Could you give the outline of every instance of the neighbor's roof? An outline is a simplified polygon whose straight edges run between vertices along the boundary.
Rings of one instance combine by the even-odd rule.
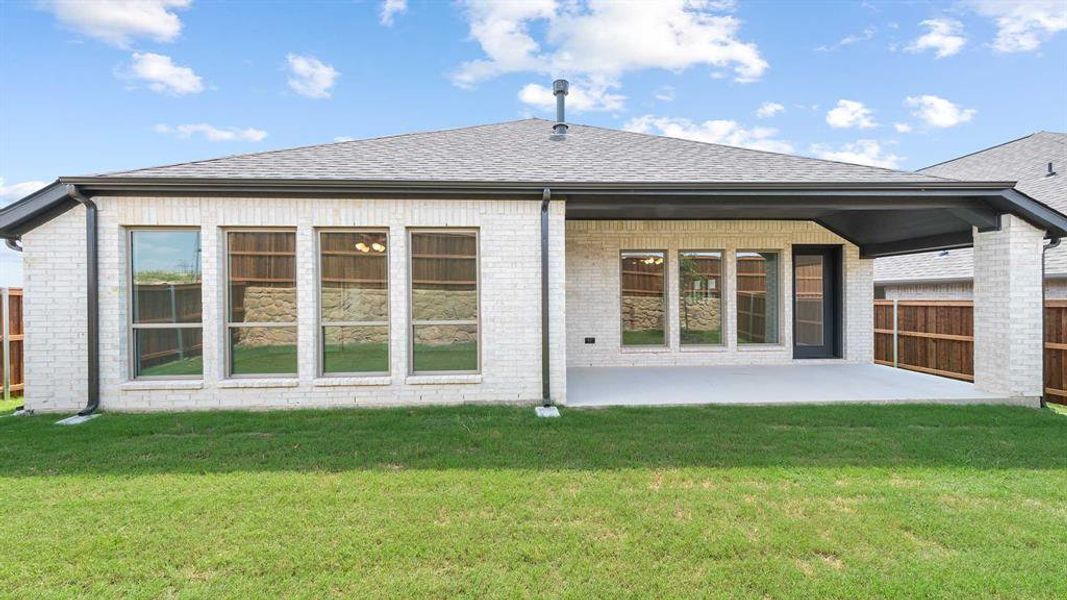
[[[913,183],[945,181],[934,176],[617,130],[572,124],[565,140],[551,140],[553,122],[541,119],[527,119],[494,124],[333,143],[103,174],[106,178],[186,178],[442,182],[581,183],[860,183]]]
[[[1060,212],[1067,214],[1067,133],[1046,132],[1042,131],[1012,141],[922,169],[921,173],[960,180],[985,179],[1016,180],[1016,189]],[[943,252],[881,258],[875,260],[875,281],[881,283],[913,281],[964,280],[973,278],[973,251],[968,248]],[[1067,246],[1048,251],[1046,259],[1046,273],[1052,275],[1067,275]],[[1058,174],[1049,177],[1047,164],[1051,162]]]

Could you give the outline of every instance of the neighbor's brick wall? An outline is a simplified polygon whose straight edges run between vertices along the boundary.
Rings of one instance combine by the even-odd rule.
[[[973,300],[973,289],[972,282],[965,282],[914,284],[884,284],[886,299],[911,300]],[[1067,299],[1067,279],[1057,278],[1047,278],[1045,284],[1046,299]]]
[[[985,391],[1010,397],[1038,398],[1043,392],[1041,377],[1043,361],[1041,287],[1042,283],[1041,258],[1044,232],[1013,215],[1003,215],[999,232],[974,233],[975,278],[974,283],[974,351],[975,385]]]
[[[235,408],[363,406],[474,402],[530,402],[540,399],[540,203],[532,201],[361,200],[233,198],[159,198],[95,197],[100,210],[101,403],[104,410],[169,410]],[[202,381],[129,381],[127,249],[124,226],[190,226],[201,227],[204,298],[204,376]],[[242,226],[294,227],[297,233],[298,337],[299,375],[292,379],[224,380],[222,307],[224,303],[222,228]],[[390,236],[391,370],[389,376],[360,379],[317,378],[315,228],[340,226],[387,228]],[[73,410],[85,405],[85,380],[84,211],[79,207],[24,236],[26,265],[27,407],[36,410]],[[409,377],[408,373],[407,268],[406,233],[407,227],[469,227],[480,229],[482,371],[480,376]],[[553,395],[563,401],[565,387],[563,202],[552,202],[550,262],[558,272],[551,281],[550,309],[554,318]]]
[[[842,244],[844,261],[844,358],[853,362],[873,362],[873,261],[859,258],[858,248],[815,223],[794,221],[568,221],[567,226],[567,357],[569,366],[690,365],[779,363],[792,362],[792,307],[791,244]],[[619,258],[621,250],[667,250],[669,348],[621,348]],[[682,350],[679,342],[678,287],[678,250],[724,250],[725,347]],[[736,250],[776,250],[781,253],[780,344],[771,346],[737,346],[734,267]],[[596,344],[584,344],[584,337],[596,337]]]

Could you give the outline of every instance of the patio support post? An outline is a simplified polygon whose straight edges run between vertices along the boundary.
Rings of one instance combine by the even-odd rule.
[[[1000,231],[974,232],[974,357],[975,385],[978,389],[1031,406],[1039,406],[1043,388],[1042,374],[1043,360],[1042,303],[1042,247],[1046,232],[1013,215],[1002,215]]]

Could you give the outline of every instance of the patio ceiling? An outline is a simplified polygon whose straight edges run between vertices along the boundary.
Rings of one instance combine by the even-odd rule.
[[[960,187],[939,189],[824,189],[714,190],[665,190],[658,193],[643,191],[627,193],[616,190],[583,190],[567,194],[567,218],[577,220],[660,220],[695,219],[730,220],[735,219],[808,220],[816,222],[860,247],[862,256],[869,258],[972,246],[973,242],[972,226],[981,231],[998,230],[1001,214],[1015,214],[1049,232],[1050,238],[1067,234],[1067,219],[1061,214],[1012,189],[1009,184],[981,189]]]

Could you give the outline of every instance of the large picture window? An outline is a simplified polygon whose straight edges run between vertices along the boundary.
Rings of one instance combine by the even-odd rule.
[[[232,376],[259,375],[295,375],[297,371],[297,298],[295,269],[296,263],[296,237],[293,231],[241,231],[227,231],[227,302],[228,374]]]
[[[779,344],[780,276],[780,253],[763,251],[738,251],[737,256],[737,335],[739,344]]]
[[[130,231],[131,316],[132,374],[134,378],[177,378],[202,376],[202,286],[200,262],[200,231],[189,229],[139,229]]]
[[[621,256],[621,330],[623,346],[639,346],[666,345],[665,329],[666,319],[666,289],[665,280],[666,266],[665,251],[622,251]]]
[[[321,330],[320,357],[322,372],[327,375],[348,374],[386,373],[389,369],[389,337],[388,242],[386,233],[365,231],[321,231],[319,235],[320,321]]]
[[[685,345],[716,345],[722,343],[723,304],[722,299],[722,253],[718,251],[682,251],[678,253],[679,263],[679,304],[680,344]]]
[[[478,238],[477,231],[440,230],[436,231],[412,230],[410,234],[409,251],[410,255],[411,369],[412,373],[461,372],[476,372],[480,369],[479,350]]]

